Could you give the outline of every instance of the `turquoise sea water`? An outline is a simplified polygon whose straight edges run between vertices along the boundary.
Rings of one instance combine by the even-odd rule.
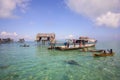
[[[80,52],[79,50],[67,51],[50,50],[46,49],[49,47],[47,46],[38,46],[35,41],[26,43],[30,45],[30,47],[19,47],[20,43],[2,44],[0,44],[0,80],[119,80],[120,78],[120,42],[118,41],[115,42],[98,42],[96,46],[97,49],[108,49],[112,48],[115,53],[116,53],[114,56],[110,57],[103,57],[95,58],[93,57],[91,52]],[[72,60],[76,61],[79,65],[74,65],[66,63],[69,61]]]

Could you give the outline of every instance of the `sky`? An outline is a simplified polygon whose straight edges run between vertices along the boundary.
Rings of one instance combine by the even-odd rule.
[[[99,40],[103,39],[104,40],[110,40],[120,39],[120,0],[73,0],[0,0],[0,38],[5,38],[9,37],[15,39],[13,40],[17,40],[20,38],[25,38],[25,40],[35,40],[36,38],[37,33],[55,33],[56,35],[56,39],[78,38],[80,37],[78,36],[87,36]]]

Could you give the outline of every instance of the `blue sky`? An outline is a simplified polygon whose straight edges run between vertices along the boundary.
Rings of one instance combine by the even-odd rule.
[[[55,33],[57,39],[73,38],[77,38],[80,36],[86,36],[98,39],[99,41],[102,37],[102,39],[120,39],[120,0],[114,0],[110,2],[108,1],[110,0],[103,1],[105,0],[89,0],[91,1],[85,0],[0,0],[0,37],[3,38],[10,37],[16,39],[14,40],[18,40],[20,38],[24,38],[27,40],[35,40],[36,34],[39,33]]]

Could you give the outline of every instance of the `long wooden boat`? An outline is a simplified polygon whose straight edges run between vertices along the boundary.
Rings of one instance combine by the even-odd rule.
[[[95,47],[95,44],[87,44],[83,46],[76,45],[75,47],[73,46],[65,47],[67,46],[58,46],[54,48],[57,50],[74,50],[86,48],[93,47]]]
[[[88,50],[88,52],[103,52],[105,50]]]
[[[111,53],[103,53],[97,54],[93,54],[94,57],[101,57],[112,56],[116,53],[113,52]]]

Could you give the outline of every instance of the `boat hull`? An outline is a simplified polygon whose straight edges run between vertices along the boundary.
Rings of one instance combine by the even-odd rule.
[[[91,47],[95,47],[95,44],[91,44],[91,45],[79,46],[74,47],[70,47],[60,46],[54,48],[57,50],[74,50],[87,48]]]
[[[104,57],[108,56],[112,56],[116,53],[112,52],[114,53],[103,53],[97,54],[93,54],[94,57]]]

